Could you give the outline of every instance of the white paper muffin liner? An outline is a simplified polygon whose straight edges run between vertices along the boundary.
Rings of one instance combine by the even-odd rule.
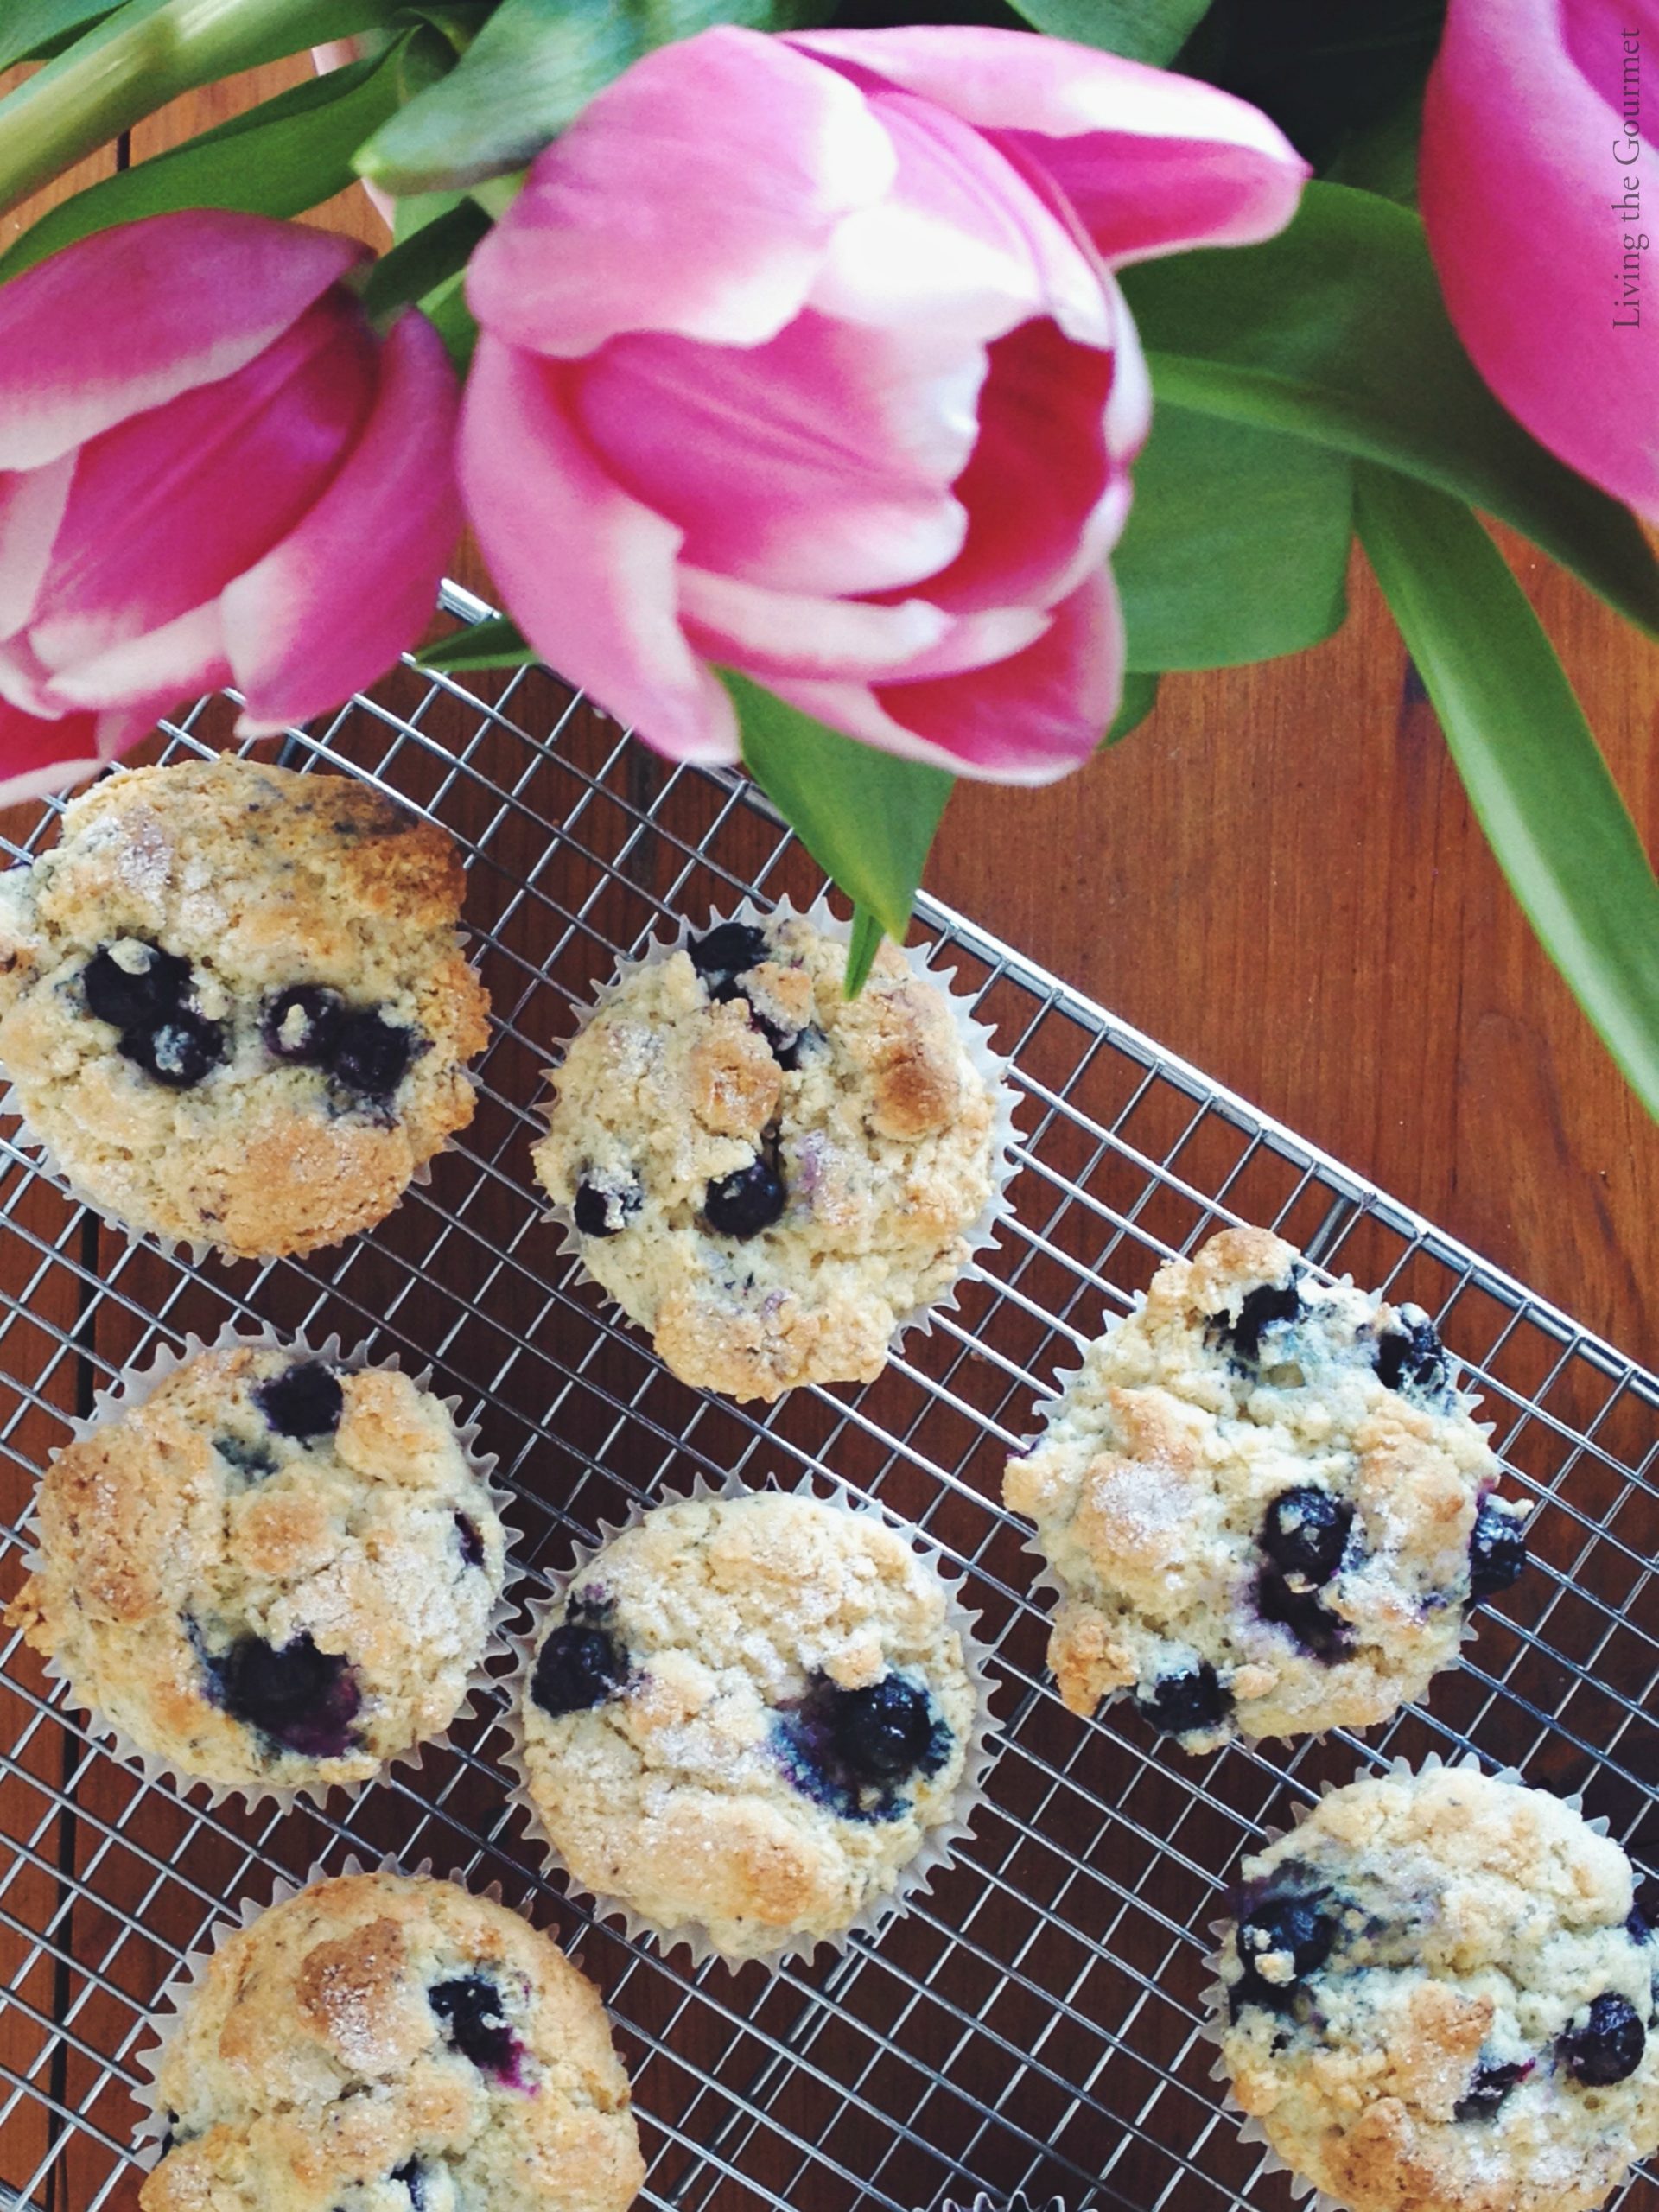
[[[935,1297],[899,1318],[888,1338],[887,1358],[894,1358],[909,1332],[930,1333],[936,1316],[956,1308],[960,1287],[976,1278],[994,1281],[982,1256],[997,1247],[999,1228],[1010,1211],[1006,1193],[1019,1165],[1014,1158],[1016,1096],[1007,1078],[1013,1061],[992,1049],[993,1029],[976,1018],[971,999],[951,989],[957,969],[932,967],[928,947],[898,944],[895,948],[916,977],[937,992],[949,1007],[964,1051],[995,1101],[988,1162],[992,1189],[979,1213],[961,1231],[969,1250],[958,1274]],[[728,923],[764,927],[772,918],[798,918],[843,946],[850,942],[853,924],[835,916],[826,889],[808,908],[800,908],[786,895],[770,906],[747,897],[729,912],[713,910],[697,926],[677,916],[671,937],[653,938],[643,954],[624,958],[560,1048],[562,1058],[592,1020],[616,1000],[634,975],[681,950],[690,941]],[[651,1334],[588,1269],[583,1260],[584,1242],[569,1207],[549,1202],[543,1217],[560,1230],[562,1251],[574,1255],[609,1306],[642,1332]],[[550,1118],[558,1069],[551,1065],[543,1071],[547,1089],[535,1109],[544,1119]]]
[[[1261,2121],[1238,2105],[1222,2050],[1227,2024],[1227,1987],[1221,1976],[1225,1937],[1235,1924],[1230,1916],[1211,1923],[1217,1949],[1205,1955],[1205,1964],[1216,1977],[1200,1993],[1205,2015],[1198,2033],[1217,2049],[1211,2075],[1222,2088],[1222,2108],[1236,2124],[1240,2141],[1262,2152],[1262,2173],[1287,2175],[1293,2193],[1310,2199],[1306,2212],[1351,2212],[1345,2202],[1321,2190],[1313,2180],[1291,2165],[1275,2149]],[[1431,1751],[1417,1764],[1402,1756],[1391,1759],[1385,1769],[1365,1770],[1342,1783],[1328,1778],[1320,1784],[1319,1802],[1357,1781],[1406,1781],[1447,1769],[1476,1771],[1496,1782],[1537,1789],[1513,1766],[1489,1770],[1478,1753],[1471,1751],[1449,1759]],[[1269,1825],[1263,1827],[1264,1848],[1292,1833],[1317,1809],[1317,1802],[1294,1807],[1289,1828]],[[1583,1792],[1558,1796],[1553,1791],[1539,1791],[1582,1815]],[[1600,1816],[1585,1821],[1586,1827],[1600,1836],[1608,1834],[1609,1821]]]
[[[321,1883],[369,1873],[389,1873],[408,1880],[437,1880],[505,1909],[499,1880],[478,1889],[435,1872],[431,1860],[425,1858],[413,1869],[404,1868],[391,1853],[372,1860],[353,1853],[335,1867],[319,1857],[300,1879],[273,1872],[271,1893],[264,1901],[245,1895],[236,1901],[234,1919],[216,1921],[204,1942],[188,1950],[157,1996],[147,2022],[156,2039],[136,2054],[135,2063],[143,2078],[133,2086],[133,2097],[146,2107],[133,2133],[134,2155],[146,2171],[158,2164],[168,2126],[168,2109],[161,2096],[160,2078],[169,2046],[188,2015],[213,1956],[227,1939],[246,1929],[266,1913]],[[545,1929],[535,1930],[545,1942],[564,1950]],[[577,1963],[568,1950],[563,1953],[574,1967]]]
[[[224,1784],[182,1769],[162,1755],[145,1749],[82,1693],[54,1655],[41,1660],[48,1678],[63,1685],[65,1704],[86,1716],[86,1731],[119,1763],[137,1769],[149,1784],[165,1786],[183,1797],[194,1789],[206,1790],[209,1807],[239,1802],[251,1809],[269,1802],[284,1813],[302,1801],[319,1805],[336,1789],[353,1797],[394,1766],[419,1769],[426,1749],[440,1745],[470,1708],[476,1716],[492,1684],[490,1662],[514,1649],[505,1630],[518,1607],[505,1593],[512,1580],[512,1541],[521,1533],[509,1516],[516,1501],[493,1479],[499,1455],[476,1450],[480,1423],[459,1418],[461,1398],[456,1395],[440,1400],[472,1472],[483,1486],[504,1532],[504,1581],[486,1618],[485,1640],[446,1729],[391,1755],[372,1771],[353,1781],[332,1779],[291,1785],[261,1780]],[[365,1344],[343,1353],[337,1334],[315,1344],[300,1334],[283,1334],[267,1325],[249,1326],[232,1321],[210,1342],[191,1334],[179,1351],[163,1344],[145,1368],[126,1370],[97,1394],[88,1416],[65,1416],[76,1442],[109,1421],[133,1413],[186,1363],[208,1352],[235,1349],[274,1351],[325,1362],[346,1371],[404,1371],[397,1354],[371,1358]],[[29,1576],[44,1569],[35,1499],[23,1517],[22,1531],[30,1541],[22,1563]],[[415,1388],[429,1393],[433,1371],[429,1366],[409,1378]]]
[[[940,2212],[1070,2212],[1066,2199],[1058,2195],[1043,2198],[1034,2198],[1023,2190],[1005,2194],[980,2189],[970,2196],[947,2198],[940,2208]]]
[[[1026,1457],[1043,1441],[1052,1420],[1063,1412],[1073,1387],[1086,1370],[1081,1359],[1077,1365],[1057,1370],[1049,1390],[1033,1402],[1032,1426],[1010,1459]],[[1054,1611],[1072,1592],[1052,1565],[1039,1531],[1033,1529],[1020,1548],[1039,1564],[1031,1580],[1031,1597],[1047,1600],[1046,1611],[1052,1625]],[[1303,1731],[1280,1736],[1258,1736],[1239,1724],[1236,1736],[1248,1743],[1273,1740],[1313,1745],[1324,1743],[1333,1731],[1327,1729]],[[1146,1306],[1146,1293],[1133,1291],[1127,1313],[1109,1318],[1090,1347],[1107,1342]],[[1484,1608],[1471,1601],[1465,1608],[1459,1635],[1462,1645],[1478,1640]],[[1109,1707],[1133,1700],[1133,1684],[1106,1693],[1096,1707],[1094,1718]],[[1481,1394],[1459,1387],[1454,1393],[1458,1409],[1471,1415],[1482,1402]],[[1418,1701],[1406,1701],[1365,1727],[1383,1726]],[[1529,1518],[1537,1501],[1523,1497],[1502,1501],[1522,1509],[1523,1519]],[[1380,1291],[1363,1292],[1375,1312],[1388,1301]],[[1489,1445],[1497,1427],[1493,1421],[1473,1422]],[[1329,1279],[1337,1287],[1357,1290],[1351,1274]],[[1501,1474],[1513,1472],[1495,1452],[1492,1458]],[[1213,1758],[1224,1744],[1211,1751],[1186,1753],[1192,1758]],[[1452,1662],[1436,1669],[1429,1682],[1453,1670]],[[1460,1370],[1465,1364],[1451,1352]]]
[[[943,1552],[923,1531],[833,1480],[809,1472],[791,1485],[772,1480],[756,1490],[733,1474],[715,1484],[698,1474],[690,1493],[672,1491],[632,1508],[619,1523],[601,1522],[598,1541],[577,1545],[574,1564],[556,1574],[548,1597],[530,1600],[531,1628],[511,1640],[517,1661],[512,1697],[497,1721],[509,1738],[505,1762],[515,1779],[507,1802],[524,1814],[525,1832],[551,1867],[563,1874],[571,1896],[587,1902],[595,1918],[622,1920],[630,1941],[653,1942],[665,1955],[682,1947],[690,1950],[693,1971],[712,1958],[734,1971],[759,1961],[772,1973],[826,1945],[840,1953],[855,1934],[871,1935],[931,1888],[932,1879],[953,1863],[957,1847],[969,1837],[974,1815],[985,1801],[983,1783],[997,1750],[987,1652],[974,1633],[979,1618],[958,1602],[961,1579],[946,1573]],[[946,1594],[946,1622],[959,1636],[964,1668],[975,1691],[976,1713],[948,1815],[928,1828],[916,1853],[898,1870],[893,1886],[869,1899],[842,1929],[832,1935],[785,1934],[772,1949],[734,1956],[721,1949],[703,1924],[690,1920],[666,1929],[620,1897],[581,1883],[553,1841],[535,1804],[521,1711],[546,1620],[599,1554],[659,1507],[769,1494],[795,1495],[880,1522],[901,1536],[938,1580]]]

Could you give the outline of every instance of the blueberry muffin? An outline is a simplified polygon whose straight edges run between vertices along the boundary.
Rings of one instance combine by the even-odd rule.
[[[1221,1958],[1224,2060],[1237,2101],[1293,2169],[1355,2212],[1575,2212],[1600,2202],[1631,2163],[1659,2147],[1659,1941],[1633,1900],[1631,1866],[1622,1850],[1549,1795],[1467,1769],[1435,1768],[1355,1783],[1325,1798],[1303,1824],[1244,1865]]]
[[[575,1576],[546,1621],[525,1684],[521,1725],[527,1793],[553,1845],[580,1885],[624,1904],[667,1936],[702,1937],[730,1960],[812,1948],[894,1895],[932,1832],[959,1818],[975,1778],[968,1770],[980,1713],[978,1692],[942,1582],[902,1536],[877,1519],[800,1495],[765,1494],[661,1505],[603,1548]]]
[[[539,1181],[573,1224],[585,1266],[684,1381],[742,1398],[773,1399],[795,1384],[873,1379],[881,1370],[894,1325],[944,1294],[965,1268],[993,1199],[998,1096],[966,1049],[947,998],[885,944],[861,996],[842,997],[846,945],[793,913],[777,913],[763,925],[732,920],[631,971],[569,1045],[557,1076],[549,1133],[533,1154]]]
[[[315,1357],[244,1344],[213,1349],[184,1363],[140,1402],[114,1411],[55,1458],[42,1479],[37,1507],[40,1558],[7,1617],[67,1676],[73,1696],[181,1774],[247,1792],[357,1783],[451,1723],[486,1648],[505,1573],[504,1529],[442,1403],[395,1370],[346,1371]]]
[[[1453,1364],[1426,1314],[1318,1281],[1290,1246],[1264,1230],[1234,1229],[1158,1270],[1141,1307],[1089,1348],[1029,1453],[1009,1461],[1003,1491],[1009,1508],[1029,1516],[1061,1594],[1048,1652],[1064,1702],[1086,1716],[1109,1694],[1129,1689],[1148,1720],[1198,1752],[1235,1735],[1282,1736],[1376,1723],[1424,1692],[1434,1671],[1455,1663],[1469,1608],[1510,1586],[1524,1565],[1523,1508],[1495,1496],[1500,1469],[1457,1385]]]
[[[448,836],[356,780],[296,773],[225,755],[209,761],[113,774],[69,804],[57,847],[0,879],[0,1060],[15,1089],[14,1104],[81,1195],[128,1228],[253,1257],[308,1251],[372,1224],[390,1211],[416,1171],[471,1117],[474,1097],[465,1065],[486,1042],[487,1001],[455,935],[464,879]]]
[[[443,1881],[377,1872],[319,1881],[221,1941],[195,1986],[188,1990],[156,2069],[156,2099],[167,2126],[162,2156],[140,2191],[144,2212],[626,2212],[645,2178],[627,2086],[598,1992],[553,1943],[511,1911]]]

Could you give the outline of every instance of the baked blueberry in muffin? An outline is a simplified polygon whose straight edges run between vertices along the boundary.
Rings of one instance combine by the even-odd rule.
[[[308,1251],[373,1224],[391,1209],[411,1178],[474,1110],[467,1062],[483,1047],[487,1001],[456,940],[463,877],[452,842],[365,784],[225,757],[110,776],[69,804],[57,847],[0,880],[0,1057],[29,1127],[93,1204],[131,1228],[213,1246],[228,1256]]]
[[[1223,2056],[1237,2101],[1294,2170],[1354,2212],[1575,2212],[1599,2202],[1631,2163],[1659,2147],[1659,2014],[1654,1986],[1659,1946],[1631,1902],[1632,1871],[1623,1851],[1548,1794],[1465,1768],[1363,1779],[1325,1797],[1293,1832],[1244,1863],[1220,1961]]]
[[[1428,1317],[1319,1280],[1289,1245],[1262,1230],[1224,1230],[1188,1260],[1160,1268],[1143,1305],[1088,1350],[1030,1452],[1008,1462],[1003,1495],[1012,1509],[1029,1516],[1061,1594],[1049,1651],[1064,1700],[1082,1714],[1126,1689],[1150,1725],[1197,1751],[1235,1735],[1286,1735],[1378,1721],[1424,1691],[1435,1670],[1454,1663],[1469,1610],[1508,1589],[1525,1567],[1524,1510],[1496,1494],[1500,1471]]]

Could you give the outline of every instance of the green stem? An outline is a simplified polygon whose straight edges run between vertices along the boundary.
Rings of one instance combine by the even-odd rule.
[[[176,96],[224,76],[281,59],[308,46],[386,25],[394,15],[399,0],[131,0],[0,100],[0,213],[16,205],[56,175]]]

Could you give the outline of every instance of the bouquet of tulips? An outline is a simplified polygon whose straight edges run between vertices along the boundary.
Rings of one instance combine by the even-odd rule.
[[[0,68],[32,62],[0,104],[0,207],[13,206],[185,89],[327,41],[315,77],[168,152],[55,201],[0,257],[0,770],[10,797],[64,788],[133,743],[184,696],[233,685],[250,733],[329,711],[422,639],[463,515],[476,532],[505,614],[424,647],[429,666],[499,666],[543,658],[664,754],[746,767],[858,907],[852,988],[885,931],[899,932],[955,776],[1034,784],[1083,768],[1149,712],[1160,674],[1300,652],[1339,626],[1356,535],[1393,607],[1486,833],[1535,928],[1643,1098],[1659,1112],[1659,885],[1561,668],[1482,515],[1517,531],[1648,632],[1659,633],[1659,567],[1639,518],[1659,518],[1659,299],[1645,298],[1644,195],[1659,195],[1659,4],[1536,0],[963,0],[968,22],[908,23],[898,7],[716,0],[14,0],[0,22]],[[381,256],[296,219],[360,178],[391,219]]]

